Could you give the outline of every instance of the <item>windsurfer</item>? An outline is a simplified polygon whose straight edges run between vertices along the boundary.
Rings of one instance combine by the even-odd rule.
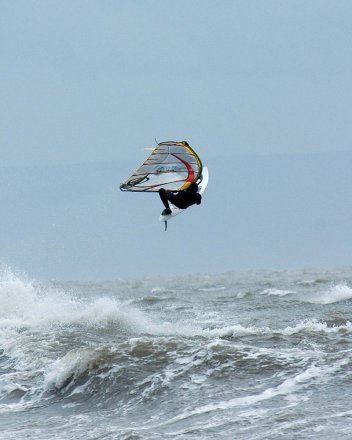
[[[170,208],[169,202],[181,209],[185,209],[192,205],[197,204],[197,205],[201,204],[202,195],[198,193],[198,186],[196,182],[192,182],[190,186],[185,190],[177,192],[168,191],[163,188],[159,189],[159,195],[163,204],[165,208],[161,215],[168,215],[172,212]]]

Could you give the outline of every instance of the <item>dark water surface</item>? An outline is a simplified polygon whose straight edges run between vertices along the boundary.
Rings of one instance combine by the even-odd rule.
[[[83,283],[70,282],[41,284],[7,272],[0,276],[0,439],[216,439],[350,439],[352,430],[352,343],[352,269],[330,271],[254,272],[193,275],[183,277]]]

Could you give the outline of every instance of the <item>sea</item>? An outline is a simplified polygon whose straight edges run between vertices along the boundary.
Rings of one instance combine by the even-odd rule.
[[[257,271],[193,274],[171,277],[158,277],[85,282],[32,280],[28,275],[18,274],[7,268],[0,273],[0,439],[66,440],[213,439],[288,439],[351,440],[352,433],[352,268],[328,270]]]

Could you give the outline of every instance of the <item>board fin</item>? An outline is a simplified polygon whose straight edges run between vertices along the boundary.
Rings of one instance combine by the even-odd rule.
[[[164,231],[167,231],[167,222],[165,219],[164,224],[165,222],[165,227]]]

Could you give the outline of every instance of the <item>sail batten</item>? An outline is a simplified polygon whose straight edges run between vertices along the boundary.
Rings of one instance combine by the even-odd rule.
[[[161,188],[171,191],[179,191],[187,188],[193,182],[200,182],[202,173],[202,163],[196,152],[184,141],[169,141],[159,143],[139,168],[125,181],[120,185],[120,189],[124,191],[147,192],[157,192]]]

